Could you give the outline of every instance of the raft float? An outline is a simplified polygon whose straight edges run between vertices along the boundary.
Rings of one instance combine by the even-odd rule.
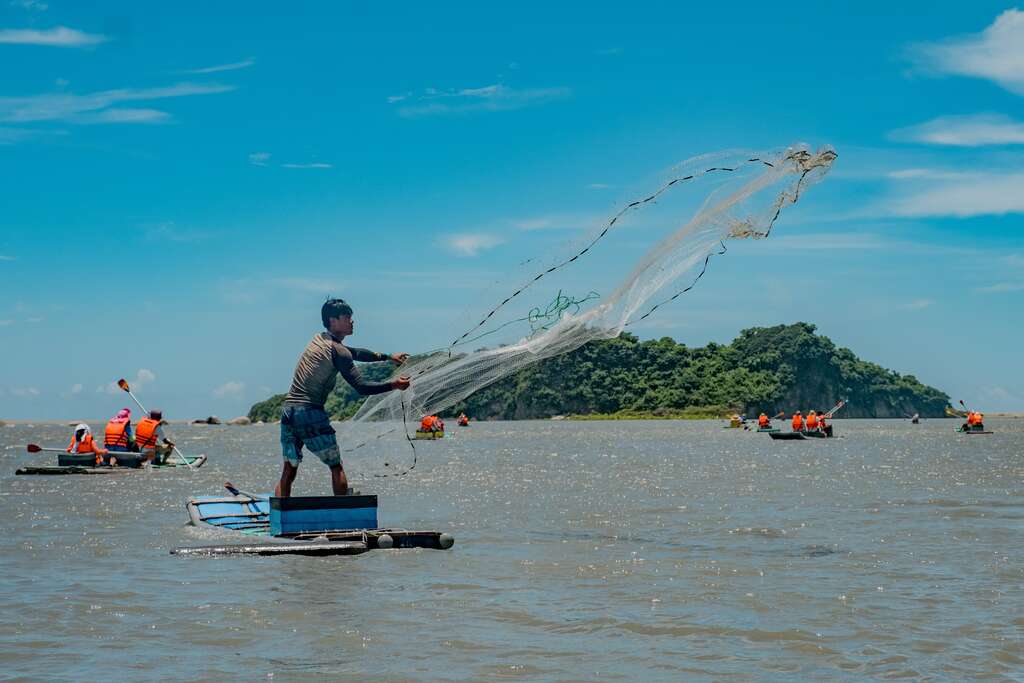
[[[377,514],[378,501],[376,495],[356,495],[277,498],[269,494],[255,495],[240,491],[227,484],[231,496],[206,496],[190,498],[186,505],[190,524],[229,530],[253,539],[245,543],[173,548],[170,553],[174,555],[261,555],[266,556],[289,555],[323,556],[361,554],[373,549],[408,548],[450,549],[455,542],[451,535],[434,531],[416,531],[378,527]]]
[[[96,466],[94,454],[59,454],[57,466],[26,466],[16,470],[15,475],[93,475],[135,472],[143,471],[147,469],[161,470],[188,466],[176,457],[161,464],[152,464],[144,465],[138,454],[130,453],[114,453],[120,464],[114,467],[106,465]],[[194,456],[185,456],[192,468],[197,468],[205,464],[208,457],[204,454]]]

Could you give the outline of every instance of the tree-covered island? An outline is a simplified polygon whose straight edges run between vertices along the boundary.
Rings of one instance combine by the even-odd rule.
[[[815,325],[801,323],[743,330],[730,344],[690,348],[667,337],[642,342],[627,332],[614,339],[589,343],[573,352],[540,362],[482,389],[448,411],[453,416],[462,411],[476,419],[541,419],[559,415],[587,418],[653,418],[722,417],[735,412],[750,414],[830,409],[841,397],[849,401],[839,417],[904,417],[918,412],[922,417],[943,417],[950,396],[920,382],[912,375],[903,375],[857,358],[849,349],[837,347],[829,338],[815,334]],[[325,405],[333,419],[344,419],[355,413],[363,399],[345,383],[340,383]],[[248,414],[252,420],[273,421],[279,419],[283,393],[253,405]],[[395,370],[388,364],[375,364],[363,367],[368,379],[381,382]]]

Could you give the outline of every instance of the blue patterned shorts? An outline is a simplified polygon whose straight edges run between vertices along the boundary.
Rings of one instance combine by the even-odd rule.
[[[329,466],[341,465],[341,457],[334,429],[330,424],[329,416],[323,409],[309,406],[291,406],[285,405],[281,417],[280,437],[283,457],[296,468],[302,460],[302,450],[304,446],[314,453],[323,462]]]

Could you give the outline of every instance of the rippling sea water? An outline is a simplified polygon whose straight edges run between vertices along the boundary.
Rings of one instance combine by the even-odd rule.
[[[965,437],[953,433],[954,421],[839,421],[834,441],[772,442],[766,435],[721,428],[720,422],[529,422],[473,424],[441,442],[419,443],[420,465],[404,479],[372,479],[358,475],[408,455],[364,451],[346,461],[357,489],[379,495],[381,525],[449,531],[457,540],[453,550],[376,551],[355,557],[171,557],[169,548],[231,539],[230,533],[186,527],[185,501],[190,495],[217,494],[226,479],[250,491],[269,491],[280,469],[276,426],[228,427],[174,425],[169,429],[186,452],[211,456],[204,468],[102,476],[14,477],[16,467],[51,459],[24,453],[25,442],[63,446],[71,429],[62,425],[0,426],[2,582],[0,586],[0,678],[19,680],[320,680],[756,681],[902,679],[1021,681],[1024,672],[1024,420],[992,420],[993,436]],[[328,471],[308,456],[296,483],[295,494],[328,494]]]

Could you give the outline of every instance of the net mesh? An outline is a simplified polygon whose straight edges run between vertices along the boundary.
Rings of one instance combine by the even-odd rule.
[[[395,372],[412,378],[410,389],[370,397],[352,419],[343,424],[342,436],[354,451],[371,442],[385,443],[384,452],[394,452],[386,440],[407,441],[422,415],[441,413],[479,389],[544,359],[570,352],[591,341],[612,338],[691,289],[704,276],[714,255],[724,253],[729,240],[767,238],[784,208],[796,202],[804,191],[827,173],[837,156],[830,147],[814,152],[804,145],[770,153],[726,152],[693,158],[676,166],[654,191],[631,201],[586,236],[549,251],[545,257],[522,261],[496,288],[495,304],[455,334],[447,347],[422,354]],[[416,466],[415,446],[405,465],[389,462],[377,476],[404,474]]]

